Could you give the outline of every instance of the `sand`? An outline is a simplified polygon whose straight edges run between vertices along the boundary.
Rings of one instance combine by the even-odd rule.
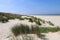
[[[47,16],[42,15],[44,16],[39,15],[41,16],[33,15],[36,17],[43,19],[47,21],[50,21],[56,25],[54,26],[60,26],[60,16],[49,16],[45,15]]]
[[[0,23],[0,40],[6,39],[10,34],[11,30],[12,27],[18,23],[18,21],[16,20],[10,20],[9,22],[5,23]]]
[[[46,38],[48,39],[46,40],[60,40],[60,31],[56,32],[53,32],[55,33],[51,32],[47,33],[45,37]]]
[[[35,34],[27,34],[27,35],[20,35],[16,38],[20,39],[19,38],[22,40],[23,40],[23,38],[26,38],[27,36],[27,40],[29,38],[31,38],[31,40],[44,40],[40,38]],[[22,39],[22,37],[23,36],[23,37]]]
[[[9,40],[9,38],[7,38],[11,33],[11,28],[17,24],[26,24],[31,25],[35,25],[35,23],[28,22],[28,20],[23,20],[25,21],[21,20],[23,21],[16,19],[14,20],[9,20],[9,22],[5,23],[0,23],[0,40]],[[60,26],[59,23],[60,25],[60,17],[59,19],[60,16],[48,16],[50,17],[46,16],[36,16],[43,19],[44,19],[48,21],[50,20],[51,21],[55,24]],[[56,32],[53,33],[51,32],[45,34],[45,36],[46,40],[60,40],[60,31]],[[42,40],[40,39],[38,38],[38,40]]]
[[[9,20],[9,22],[6,23],[0,23],[0,40],[5,40],[5,39],[8,40],[9,38],[7,38],[11,34],[11,28],[14,27],[15,25],[25,24],[25,25],[28,25],[31,26],[31,25],[35,25],[35,23],[28,22],[28,20],[19,20],[19,19],[15,19],[15,20]],[[7,39],[6,38],[7,38]]]

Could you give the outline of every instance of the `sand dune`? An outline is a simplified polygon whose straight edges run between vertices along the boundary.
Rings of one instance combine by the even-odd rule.
[[[9,38],[7,38],[11,33],[11,29],[14,25],[22,23],[23,24],[34,25],[35,23],[28,22],[28,20],[21,21],[17,19],[13,20],[9,20],[9,22],[5,23],[0,23],[0,40],[9,40]],[[54,23],[55,25],[59,25],[60,27],[60,16],[36,16],[36,17],[44,19],[48,21],[50,21]],[[46,36],[45,35],[46,40],[60,40],[60,31],[58,32],[51,33],[51,32],[45,34]],[[39,37],[38,39],[40,40]]]
[[[60,26],[60,16],[39,16],[35,15],[35,17],[37,17],[43,19],[47,21],[51,21],[53,23],[57,26]]]

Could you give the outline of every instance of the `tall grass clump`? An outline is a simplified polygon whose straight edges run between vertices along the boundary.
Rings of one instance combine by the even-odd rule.
[[[40,30],[38,26],[34,26],[36,27],[32,26],[31,29],[31,33],[40,33]]]
[[[0,22],[4,23],[7,22],[8,22],[8,18],[1,16],[0,17]]]
[[[31,18],[29,18],[29,22],[33,22],[33,19]]]
[[[41,25],[42,25],[40,20],[38,18],[36,22],[35,20],[36,24]]]
[[[24,35],[29,34],[36,34],[39,38],[43,38],[44,36],[44,35],[40,33],[42,33],[55,32],[60,31],[60,28],[58,27],[43,27],[35,26],[31,26],[31,30],[28,25],[26,25],[20,24],[22,25],[17,25],[13,27],[12,26],[12,31],[15,36],[21,35],[22,34],[26,34]]]
[[[37,34],[39,38],[40,37],[41,37],[40,29],[37,25],[36,27],[32,26],[30,30],[29,26],[21,24],[22,25],[17,25],[12,28],[12,31],[15,36],[17,36],[21,34]]]
[[[53,26],[55,25],[50,21],[47,22],[47,23]]]
[[[12,28],[12,31],[14,34],[16,36],[20,34],[25,34],[29,33],[29,26],[21,24],[22,25],[16,25],[16,26]]]
[[[34,26],[36,27],[32,26],[31,31],[32,34],[37,34],[38,37],[42,37],[42,35],[40,31],[40,27],[38,26]]]

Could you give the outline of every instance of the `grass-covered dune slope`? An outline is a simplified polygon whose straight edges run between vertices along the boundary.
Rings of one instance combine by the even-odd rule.
[[[31,25],[31,30],[28,25],[20,24],[21,25],[17,25],[13,27],[12,28],[11,30],[15,36],[22,34],[37,34],[40,38],[42,34],[41,33],[55,32],[60,31],[60,28],[58,27],[52,27],[54,28],[50,27],[39,27],[38,25],[32,26]]]
[[[42,19],[32,16],[22,15],[17,14],[7,13],[0,12],[0,22],[4,22],[2,23],[7,22],[8,22],[9,19],[17,19],[24,20],[25,19],[30,21],[28,22],[34,22],[39,25],[42,25],[43,22],[43,24],[47,23],[52,26],[54,26],[54,24],[50,21],[46,21]]]
[[[0,23],[6,23],[9,22],[9,20],[15,20],[15,19],[19,19],[19,21],[24,21],[24,20],[28,20],[28,22],[30,22],[30,23],[35,23],[35,25],[31,25],[31,29],[29,25],[25,25],[25,24],[19,24],[19,25],[15,25],[15,26],[11,28],[11,31],[14,35],[16,39],[16,37],[20,35],[25,35],[26,36],[27,34],[36,34],[39,38],[43,38],[44,35],[42,33],[48,33],[48,32],[57,32],[57,31],[60,31],[60,27],[54,27],[55,25],[51,21],[46,21],[46,20],[32,16],[27,16],[27,15],[19,15],[20,14],[4,13],[4,12],[0,12]],[[47,25],[48,24],[49,26],[45,27],[45,25]],[[26,40],[31,40],[31,39],[26,39]],[[49,27],[49,26],[52,26],[52,27]],[[25,23],[27,23],[26,21]],[[16,40],[18,40],[17,38]],[[24,22],[23,22],[24,23]],[[29,23],[28,23],[29,24]],[[42,25],[43,25],[43,26]],[[42,26],[42,27],[41,27]],[[25,39],[24,40],[25,40]]]

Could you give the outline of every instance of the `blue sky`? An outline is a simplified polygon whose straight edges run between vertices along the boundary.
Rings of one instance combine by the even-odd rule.
[[[0,0],[0,12],[9,12],[14,13],[27,14],[60,14],[60,0]]]

